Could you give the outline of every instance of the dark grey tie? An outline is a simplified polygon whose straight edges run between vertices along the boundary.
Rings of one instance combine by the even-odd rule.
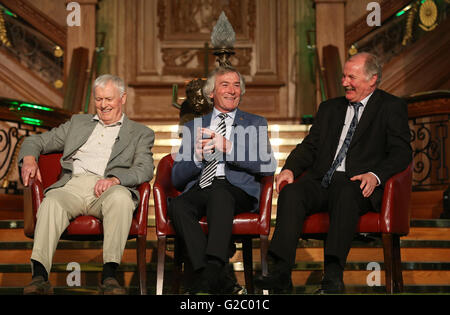
[[[199,185],[202,189],[211,185],[216,173],[218,163],[218,154],[220,154],[220,152],[215,152],[217,156],[213,156],[211,160],[209,160],[209,161],[203,170],[200,178]],[[218,116],[221,120],[218,125],[215,131],[217,133],[225,137],[226,133],[226,127],[225,120],[228,115],[224,113],[220,113]]]
[[[334,173],[339,166],[342,162],[345,157],[358,122],[358,114],[359,108],[364,105],[359,102],[355,103],[350,103],[350,105],[354,107],[354,115],[350,125],[343,143],[337,155],[330,168],[325,175],[322,180],[321,184],[325,189],[329,186],[332,177]]]

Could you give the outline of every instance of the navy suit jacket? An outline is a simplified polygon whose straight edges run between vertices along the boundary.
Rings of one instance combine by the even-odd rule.
[[[277,163],[273,154],[268,137],[268,127],[266,119],[260,116],[241,111],[237,109],[232,128],[231,134],[229,140],[232,141],[232,151],[228,154],[223,154],[222,158],[225,165],[225,175],[228,181],[233,185],[241,189],[251,196],[255,198],[254,210],[257,210],[260,194],[261,185],[258,179],[262,176],[273,175],[276,169]],[[206,161],[202,161],[200,167],[195,163],[194,159],[196,132],[197,127],[208,128],[211,122],[212,112],[206,115],[188,122],[183,127],[183,136],[181,145],[172,169],[172,182],[175,188],[183,193],[187,191],[199,181],[202,170],[206,165]]]

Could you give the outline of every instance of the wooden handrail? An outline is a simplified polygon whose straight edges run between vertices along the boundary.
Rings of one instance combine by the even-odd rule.
[[[439,115],[450,115],[450,90],[440,90],[438,91],[432,91],[420,93],[404,98],[408,105],[408,118],[410,119]]]
[[[367,25],[367,15],[371,12],[367,11],[364,15],[346,28],[345,35],[345,44],[347,48],[354,43],[365,36],[376,28]],[[385,0],[380,3],[381,19],[381,23],[382,23],[396,13],[402,9],[412,1],[410,0]]]
[[[56,22],[50,17],[34,6],[28,1],[24,0],[1,0],[1,3],[9,9],[18,15],[23,19],[56,44],[65,50],[67,38],[67,31],[66,27],[60,25]]]

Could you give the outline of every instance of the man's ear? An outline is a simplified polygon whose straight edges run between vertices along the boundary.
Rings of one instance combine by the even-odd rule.
[[[376,82],[378,78],[378,75],[376,74],[374,74],[369,81],[370,82],[370,86],[376,86]]]
[[[127,98],[127,94],[128,93],[124,92],[121,98],[121,102],[123,106],[126,102]]]

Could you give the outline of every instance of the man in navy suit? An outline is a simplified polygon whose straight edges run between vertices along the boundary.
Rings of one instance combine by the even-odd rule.
[[[282,170],[276,179],[276,188],[279,193],[276,226],[269,250],[269,256],[273,262],[273,267],[267,277],[259,277],[256,282],[258,286],[269,289],[285,290],[291,287],[291,270],[295,260],[296,250],[305,217],[317,211],[328,211],[330,216],[330,225],[324,247],[324,274],[319,293],[339,293],[344,292],[343,271],[360,216],[368,211],[380,212],[384,184],[390,177],[406,168],[411,161],[412,155],[406,102],[377,88],[381,78],[381,67],[376,56],[368,53],[360,53],[350,58],[344,65],[342,81],[346,96],[325,101],[320,105],[314,123],[307,137],[290,153]],[[283,181],[289,184],[280,191],[280,185]],[[293,180],[304,173],[298,181]]]
[[[233,219],[238,212],[257,211],[260,193],[259,177],[273,174],[276,168],[276,161],[273,156],[268,138],[267,121],[262,117],[241,111],[238,107],[245,92],[245,83],[240,73],[231,68],[217,68],[208,78],[202,91],[213,103],[213,112],[186,123],[183,129],[182,143],[175,159],[172,171],[172,183],[182,194],[170,202],[168,212],[178,236],[183,240],[196,276],[189,293],[205,292],[218,294],[225,285],[224,268],[228,261]],[[206,214],[208,225],[208,235],[205,235],[198,222]]]

